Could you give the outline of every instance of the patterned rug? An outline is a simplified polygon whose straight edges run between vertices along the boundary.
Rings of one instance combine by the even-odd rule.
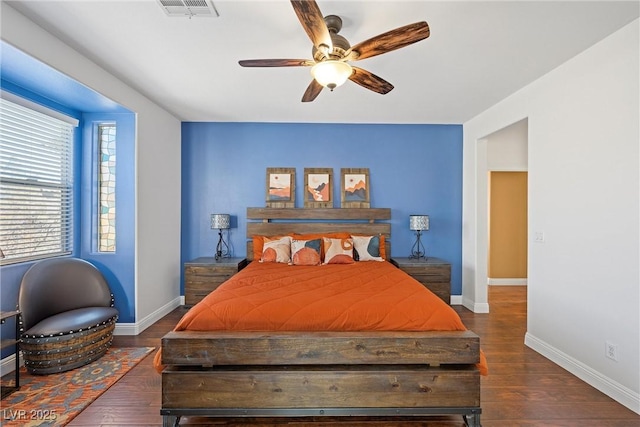
[[[131,348],[112,348],[97,361],[76,369],[58,374],[46,375],[29,375],[23,366],[20,372],[20,389],[3,399],[0,406],[0,426],[64,426],[155,349],[151,347]],[[9,387],[12,381],[2,382]],[[13,373],[6,376],[13,379]]]

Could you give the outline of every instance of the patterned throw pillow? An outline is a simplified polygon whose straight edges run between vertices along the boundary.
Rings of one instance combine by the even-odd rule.
[[[354,247],[354,258],[358,261],[384,261],[380,253],[380,236],[352,236]]]
[[[323,237],[324,260],[324,264],[347,264],[354,263],[353,252],[353,242],[352,238],[337,239],[335,238],[329,238]]]
[[[307,240],[303,240],[291,239],[292,265],[321,265],[321,239]]]
[[[264,237],[263,249],[261,259],[260,257],[260,262],[266,262],[289,263],[291,260],[291,239],[288,235],[280,238],[272,239]]]

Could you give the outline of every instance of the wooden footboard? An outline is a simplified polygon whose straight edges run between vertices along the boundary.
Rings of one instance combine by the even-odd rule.
[[[180,416],[193,415],[219,417],[411,416],[458,414],[468,417],[469,424],[479,426],[480,408],[480,375],[476,365],[480,360],[479,337],[470,331],[436,332],[326,332],[284,333],[250,332],[204,332],[180,331],[167,334],[162,341],[162,361],[165,366],[162,376],[162,414],[166,425],[177,425]]]

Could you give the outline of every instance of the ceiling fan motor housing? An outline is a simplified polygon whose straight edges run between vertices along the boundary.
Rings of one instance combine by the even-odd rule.
[[[333,44],[333,49],[328,52],[324,52],[322,49],[318,49],[315,45],[312,49],[312,57],[318,62],[327,59],[339,59],[343,58],[346,52],[351,46],[347,39],[337,33],[342,29],[342,21],[340,17],[336,15],[329,15],[324,18]]]

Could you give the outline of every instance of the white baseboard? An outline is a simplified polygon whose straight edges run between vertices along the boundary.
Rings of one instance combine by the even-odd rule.
[[[526,286],[527,284],[527,278],[489,278],[488,281],[488,285],[499,285],[497,286],[503,285]]]
[[[489,313],[489,304],[487,303],[477,303],[467,298],[462,297],[462,301],[461,304],[468,309],[475,313],[484,314]]]
[[[461,305],[463,304],[462,297],[461,295],[451,295],[450,298],[450,305]]]
[[[137,335],[182,304],[184,297],[178,297],[161,307],[138,322],[132,323],[117,323],[114,331],[114,335]]]
[[[636,413],[640,414],[640,394],[628,388],[605,376],[579,361],[560,351],[554,347],[532,335],[526,332],[525,339],[525,345],[526,345],[582,380]]]
[[[5,358],[0,361],[0,376],[3,376],[7,374],[11,373],[15,371],[15,354],[13,354]],[[20,366],[22,366],[23,362],[22,358],[20,358]]]

